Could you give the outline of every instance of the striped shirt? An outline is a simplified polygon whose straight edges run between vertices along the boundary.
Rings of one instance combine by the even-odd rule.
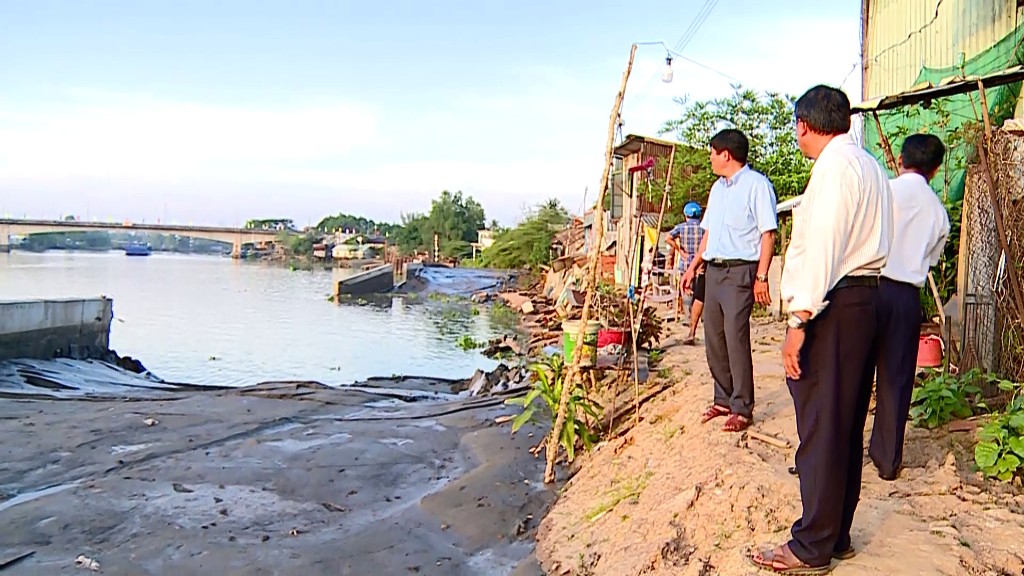
[[[815,161],[801,204],[793,210],[793,228],[791,240],[786,253],[781,283],[781,294],[791,312],[806,311],[814,317],[827,306],[826,295],[844,276],[878,276],[886,262],[893,236],[893,208],[888,176],[875,159],[848,135],[840,135],[831,140]]]
[[[692,262],[698,250],[703,232],[700,226],[700,220],[688,218],[685,221],[677,225],[669,232],[669,236],[677,240],[682,247],[685,253],[680,256],[678,267],[681,270],[686,270]]]

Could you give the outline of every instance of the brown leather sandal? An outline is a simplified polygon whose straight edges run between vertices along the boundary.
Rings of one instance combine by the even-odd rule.
[[[752,419],[750,419],[738,414],[731,414],[723,426],[722,430],[726,432],[740,432],[748,428],[752,424]]]
[[[788,545],[784,545],[771,550],[764,550],[757,552],[747,551],[744,556],[748,562],[755,567],[775,573],[796,576],[815,576],[827,574],[833,570],[832,562],[824,566],[813,567],[801,561],[789,550]]]
[[[732,413],[730,409],[716,404],[713,404],[704,412],[701,418],[701,423],[703,424],[708,422],[713,419],[724,416],[728,416]]]

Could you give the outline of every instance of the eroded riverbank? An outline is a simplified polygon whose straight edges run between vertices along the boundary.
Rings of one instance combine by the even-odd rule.
[[[555,494],[542,485],[542,465],[527,451],[538,439],[528,434],[509,435],[494,419],[515,412],[498,397],[461,397],[451,394],[451,382],[407,379],[395,384],[335,389],[309,384],[284,384],[215,391],[153,392],[131,403],[120,400],[5,400],[0,403],[0,433],[5,438],[0,486],[5,501],[0,502],[0,562],[28,553],[34,553],[6,571],[11,574],[76,574],[75,560],[80,554],[98,561],[104,574],[512,574],[537,574],[530,566],[534,530]]]

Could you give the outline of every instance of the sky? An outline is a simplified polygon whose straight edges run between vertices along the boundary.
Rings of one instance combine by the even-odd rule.
[[[633,42],[663,41],[700,66],[675,57],[673,83],[660,82],[666,53],[660,46],[639,46],[623,109],[624,133],[656,135],[663,122],[679,115],[676,98],[704,99],[727,96],[737,81],[750,88],[797,94],[819,82],[844,87],[855,104],[860,98],[858,0],[651,0],[638,4],[585,0],[394,0],[378,4],[343,0],[148,0],[0,0],[0,215],[48,219],[71,215],[90,220],[240,225],[248,218],[291,218],[301,227],[341,211],[383,221],[398,221],[403,213],[426,212],[441,190],[461,190],[481,202],[489,218],[511,226],[533,206],[554,196],[576,213],[595,198],[603,162],[609,115]]]

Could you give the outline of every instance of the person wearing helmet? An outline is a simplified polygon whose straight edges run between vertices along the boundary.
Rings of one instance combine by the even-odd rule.
[[[700,223],[702,211],[698,203],[691,201],[686,204],[683,209],[685,220],[673,228],[669,233],[667,243],[678,255],[678,268],[681,272],[685,272],[692,262],[699,247],[702,234]],[[705,294],[705,285],[702,265],[692,285],[692,301],[690,309],[690,329],[687,338],[682,342],[686,345],[695,345],[696,332],[703,310]],[[682,282],[680,282],[680,289],[679,298],[681,303],[684,293]]]

